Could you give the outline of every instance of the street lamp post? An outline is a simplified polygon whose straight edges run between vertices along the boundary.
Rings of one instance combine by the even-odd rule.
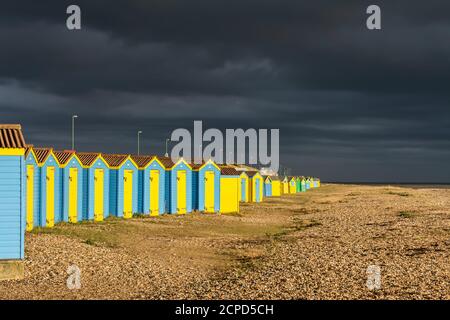
[[[166,139],[165,150],[165,157],[166,157],[170,156],[168,154],[168,143],[170,139]]]
[[[75,135],[74,130],[75,132],[74,126],[75,128],[75,119],[78,118],[78,115],[73,115],[72,118],[72,149],[70,150],[75,150]]]
[[[142,134],[142,131],[138,131],[137,136],[138,134],[138,151],[137,152],[139,156],[140,154],[140,134]]]

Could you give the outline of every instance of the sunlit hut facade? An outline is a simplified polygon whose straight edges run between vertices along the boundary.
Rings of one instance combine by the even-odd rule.
[[[305,182],[306,190],[310,189],[311,187],[311,181],[309,177],[307,177],[306,179],[305,177]]]
[[[285,176],[282,181],[283,194],[287,194],[291,193],[289,191],[289,178],[286,176]]]
[[[302,191],[301,186],[302,181],[302,177],[301,176],[297,176],[295,177],[296,185],[296,192],[298,193]]]
[[[234,168],[223,166],[220,173],[220,213],[228,213],[239,212],[240,192],[240,173]]]
[[[86,152],[77,152],[76,155],[81,163],[83,169],[82,180],[82,193],[83,197],[82,206],[82,220],[86,220],[103,221],[103,219],[109,216],[109,169],[107,164],[100,153]]]
[[[30,188],[29,192],[27,192],[27,203],[30,208],[33,203],[33,209],[27,210],[27,229],[31,230],[33,226],[48,227],[52,227],[57,223],[63,220],[61,204],[62,193],[61,172],[59,165],[52,148],[36,148],[32,147],[29,151],[26,158],[26,167],[28,179],[27,185],[27,189]],[[33,191],[31,192],[31,185],[33,185]]]
[[[146,155],[134,155],[130,157],[137,165],[139,170],[138,175],[138,213],[150,214],[152,216],[156,216],[164,213],[166,204],[165,193],[166,169],[160,160],[156,156]]]
[[[240,191],[239,193],[241,202],[249,202],[249,178],[245,171],[242,171],[240,174]]]
[[[209,160],[201,164],[191,164],[192,170],[192,202],[193,210],[197,210],[211,213],[220,211],[220,196],[221,192],[220,187],[220,181],[221,172],[219,167],[211,160]]]
[[[282,192],[282,185],[279,177],[277,176],[273,176],[271,177],[272,181],[272,196],[281,196]]]
[[[249,196],[251,200],[251,202],[261,202],[263,198],[263,182],[264,184],[263,178],[258,171],[248,171],[246,172],[249,178]]]
[[[25,191],[22,186],[25,184],[25,166],[24,162],[25,144],[20,125],[4,125],[0,124],[0,279],[5,279],[9,277],[13,278],[17,275],[12,275],[11,273],[3,274],[2,262],[9,263],[4,261],[19,261],[24,258],[24,238],[25,216]]]
[[[83,169],[80,161],[73,150],[67,150],[63,151],[54,151],[54,155],[58,162],[60,168],[62,189],[62,213],[63,215],[62,220],[68,222],[75,223],[83,219],[82,218],[83,183]]]
[[[122,217],[126,219],[131,218],[133,214],[138,212],[138,165],[131,159],[130,155],[122,154],[101,154],[108,166],[109,170],[109,213],[117,217]]]
[[[302,176],[301,177],[301,181],[300,188],[301,192],[305,192],[306,190],[306,178]]]
[[[291,194],[295,194],[297,189],[296,184],[297,178],[293,176],[289,176],[288,178],[289,186],[289,193]]]
[[[169,157],[161,157],[160,160],[166,169],[165,198],[166,196],[166,212],[173,214],[185,214],[192,211],[192,168],[185,160],[181,158],[174,163]]]
[[[269,176],[263,176],[264,183],[263,188],[264,193],[264,197],[271,197],[272,195],[272,178]]]

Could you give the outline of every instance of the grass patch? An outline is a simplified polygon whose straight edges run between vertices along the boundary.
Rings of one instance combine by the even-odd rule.
[[[415,212],[407,211],[402,211],[398,212],[399,217],[404,218],[412,218],[417,215],[416,214]]]

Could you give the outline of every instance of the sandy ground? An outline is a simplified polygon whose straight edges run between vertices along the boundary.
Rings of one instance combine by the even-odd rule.
[[[269,299],[450,299],[450,189],[420,188],[406,188],[383,186],[327,185],[301,194],[272,198],[261,204],[243,205],[240,214],[222,215],[196,213],[184,216],[138,217],[128,220],[109,220],[101,224],[87,223],[58,226],[50,230],[38,230],[26,235],[26,279],[19,281],[0,281],[0,298],[5,299]],[[67,268],[75,264],[81,271],[81,287],[78,291],[67,288]],[[369,265],[380,270],[380,283],[367,273]],[[371,290],[367,287],[368,283],[382,286]]]

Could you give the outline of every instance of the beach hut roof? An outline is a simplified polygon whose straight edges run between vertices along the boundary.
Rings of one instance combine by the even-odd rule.
[[[75,155],[75,151],[73,150],[64,150],[62,151],[53,151],[54,154],[57,160],[60,165],[64,165],[68,163],[71,158]]]
[[[253,177],[255,175],[260,173],[257,171],[247,171],[246,173],[249,177]]]
[[[142,169],[147,167],[153,159],[158,158],[154,155],[131,155],[131,159],[135,162],[139,169]]]
[[[25,148],[26,144],[21,130],[21,126],[17,124],[0,124],[0,148]]]
[[[212,164],[214,166],[219,170],[221,169],[222,165],[220,165],[216,164],[213,160],[209,159],[208,161],[201,161],[203,162],[199,164],[193,163],[191,163],[189,164],[193,170],[199,170],[203,167],[208,164]]]
[[[101,156],[101,154],[100,153],[90,152],[76,152],[76,154],[78,158],[83,166],[88,167],[92,165],[97,159],[97,158]]]
[[[27,157],[31,150],[32,150],[33,146],[32,144],[27,144],[25,150],[25,157]]]
[[[165,168],[169,169],[173,167],[175,164],[171,159],[170,157],[158,157],[159,161],[163,164]]]
[[[192,168],[192,166],[182,158],[180,158],[175,162],[174,163],[170,157],[157,157],[157,158],[163,165],[166,169],[171,169],[175,166],[181,162],[184,162],[191,170]]]
[[[228,167],[221,167],[220,172],[221,170],[221,175],[230,176],[239,176],[240,174],[241,173],[234,168]]]
[[[102,156],[105,161],[108,165],[110,167],[116,168],[121,166],[124,163],[130,158],[130,155],[126,154],[102,154]]]
[[[52,153],[53,149],[51,148],[32,148],[34,154],[37,162],[40,166],[40,164],[44,164],[48,158]]]

